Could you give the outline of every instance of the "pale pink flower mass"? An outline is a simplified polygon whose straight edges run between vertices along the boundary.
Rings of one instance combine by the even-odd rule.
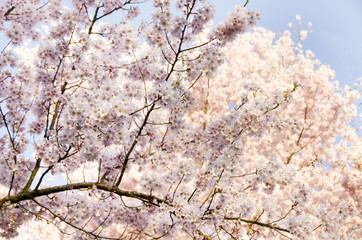
[[[216,10],[207,0],[153,0],[151,19],[140,21],[144,0],[74,0],[70,1],[6,0],[0,3],[0,30],[7,40],[0,53],[0,235],[4,239],[287,239],[358,239],[362,238],[361,201],[361,166],[362,147],[359,130],[353,125],[357,115],[356,101],[362,99],[359,87],[340,89],[329,66],[321,64],[310,50],[304,50],[302,44],[312,29],[299,29],[298,43],[293,42],[291,33],[286,31],[278,36],[269,30],[255,26],[261,14],[237,5],[220,24],[212,25]],[[295,17],[301,26],[301,16]]]

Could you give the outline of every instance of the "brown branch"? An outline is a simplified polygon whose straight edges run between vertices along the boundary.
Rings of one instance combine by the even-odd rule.
[[[88,231],[83,228],[77,226],[66,220],[66,217],[62,217],[62,216],[54,212],[44,205],[37,201],[33,199],[34,202],[41,207],[45,209],[55,218],[61,219],[60,220],[73,228],[85,233],[86,234],[89,236],[90,236],[95,239],[110,239],[115,240],[120,238],[115,238],[103,236],[101,236],[98,234],[93,233]],[[23,207],[25,209],[30,213],[35,216],[38,217],[40,217],[48,222],[54,223],[53,222],[43,217],[38,214],[31,211]],[[55,224],[54,224],[63,234],[72,235],[67,233],[66,233],[63,231],[61,231],[60,227]]]
[[[254,171],[256,172],[247,173],[242,175],[230,176],[230,178],[238,178],[252,175],[257,174],[258,170]]]
[[[91,24],[88,31],[88,34],[91,34],[92,33],[92,29],[94,25],[97,20],[97,15],[100,8],[101,7],[97,7],[95,11],[95,13],[92,20]]]
[[[172,223],[169,227],[167,231],[166,231],[162,234],[161,235],[156,237],[151,235],[147,233],[145,233],[145,235],[151,237],[151,238],[157,240],[155,239],[160,239],[164,237],[169,234],[172,229],[175,225],[175,223],[172,217],[172,215],[176,215],[175,214],[174,212],[170,212],[170,218],[172,222]]]
[[[302,130],[299,135],[298,138],[296,145],[297,146],[301,145],[300,144],[300,141],[302,137],[304,131],[304,127],[303,126]]]
[[[15,179],[15,172],[17,171],[13,171],[12,174],[10,185],[8,193],[8,195],[9,197],[13,188],[13,184]]]
[[[232,235],[233,234],[228,231],[222,226],[219,227],[225,232],[233,239],[237,240],[237,238],[236,237]]]
[[[8,134],[10,141],[12,145],[12,147],[17,153],[17,147],[15,146],[15,142],[14,138],[11,133],[9,127],[8,122],[7,124],[6,115],[8,114],[4,114],[0,106],[0,111],[3,121],[4,124]]]
[[[117,187],[104,184],[97,182],[84,182],[80,183],[74,183],[58,186],[46,188],[38,190],[38,189],[30,191],[23,191],[13,196],[8,196],[0,199],[0,209],[4,203],[9,202],[12,204],[21,202],[27,200],[32,200],[38,197],[46,196],[46,195],[69,191],[75,190],[88,189],[95,187],[100,190],[116,194],[120,196],[128,197],[138,199],[144,202],[158,206],[160,203],[164,203],[170,205],[166,200],[159,198],[155,196],[134,191],[128,191],[120,189]]]
[[[190,202],[193,198],[197,190],[197,189],[196,187],[188,199],[187,202],[190,203]]]
[[[210,40],[201,44],[191,47],[184,49],[181,50],[181,52],[189,51],[195,49],[202,47],[210,43],[216,39],[214,38]]]
[[[5,20],[9,20],[7,16],[15,9],[15,6],[12,6],[11,8],[6,11],[4,15],[5,19]]]
[[[41,184],[43,180],[43,179],[48,172],[56,165],[54,164],[52,165],[51,165],[44,171],[39,180],[35,188],[35,190],[37,190]],[[69,146],[65,153],[65,155],[59,158],[57,162],[58,163],[67,158],[75,154],[77,152],[70,154],[69,153],[72,147],[70,146]]]
[[[203,73],[201,72],[196,79],[191,85],[188,89],[191,89],[196,83],[200,78],[201,77]]]
[[[61,106],[61,101],[57,101],[56,103],[54,112],[49,129],[49,130],[53,130],[54,127],[57,119],[59,116],[58,117],[59,110],[60,104]],[[55,81],[59,71],[62,63],[65,57],[63,56],[60,60],[55,73],[52,81],[54,85],[54,83]],[[65,82],[64,85],[61,86],[61,94],[65,94],[64,93],[66,89],[67,82]],[[46,133],[48,129],[46,129],[45,131]],[[50,109],[50,106],[49,107]]]
[[[171,202],[173,202],[176,192],[183,179],[185,175],[186,174],[183,174],[175,189],[173,193],[172,199]]]
[[[185,35],[186,30],[187,28],[187,24],[185,24],[181,33],[179,46],[178,47],[177,53],[176,53],[174,61],[171,67],[170,71],[166,77],[165,82],[166,80],[167,82],[171,75],[178,60],[180,53],[182,53],[182,48],[183,42]],[[192,13],[192,9],[194,8],[196,0],[194,0],[191,5],[188,11],[186,16],[186,20],[188,20]]]
[[[99,9],[104,6],[100,6],[96,8],[95,13],[92,20],[91,25],[89,28],[88,33],[88,34],[92,34],[92,29],[96,21],[97,21],[111,14],[115,11],[119,10],[120,9],[124,9],[123,7],[128,4],[131,4],[132,2],[132,0],[129,0],[126,2],[121,6],[117,7],[110,11],[98,17],[97,17]]]
[[[40,167],[41,159],[42,158],[38,158],[36,161],[35,167],[34,168],[25,186],[22,190],[20,194],[20,195],[26,193],[29,189],[34,180],[35,177]]]
[[[102,227],[103,224],[107,221],[109,217],[112,212],[112,208],[111,208],[107,215],[101,223],[99,224],[98,225],[92,232],[93,233],[95,233],[98,229]],[[102,229],[99,231],[99,235],[101,233]],[[82,227],[85,228],[85,226]]]
[[[127,153],[126,152],[125,158],[122,169],[120,173],[120,176],[117,181],[115,185],[117,187],[119,186],[121,182],[125,171],[128,163],[129,158],[132,152],[138,141],[139,136],[142,134],[142,131],[144,127],[147,123],[148,117],[149,119],[150,113],[154,110],[155,104],[156,103],[153,103],[148,111],[142,124],[140,127],[140,128],[136,137]]]
[[[45,220],[47,224],[51,224],[58,229],[59,232],[65,235],[73,235],[70,233],[68,233],[62,230],[57,224],[46,218],[42,216],[37,213],[33,212],[24,206],[20,204],[19,203],[19,207],[23,209],[25,211],[33,215],[35,218]],[[33,202],[37,203],[36,201]]]
[[[249,0],[247,0],[243,7],[246,7],[249,2]]]
[[[202,219],[204,219],[204,216],[208,214],[210,214],[215,210],[211,209],[210,208],[212,203],[214,199],[215,195],[222,192],[222,189],[218,188],[216,188],[216,186],[220,180],[224,171],[224,169],[222,169],[221,173],[215,183],[212,189],[213,189],[205,200],[200,207],[201,208],[211,197],[211,199],[205,211],[204,211]]]
[[[174,53],[176,55],[177,54],[172,45],[171,42],[168,37],[167,32],[166,30],[164,31],[167,42],[171,49]],[[164,54],[165,59],[168,61],[168,60],[165,56]]]
[[[292,210],[293,212],[295,205],[296,207],[298,203],[297,202],[293,204],[289,210],[285,215],[278,219],[268,223],[269,224],[271,225],[272,224],[280,221],[286,218],[291,212]]]
[[[283,228],[275,226],[274,226],[271,224],[264,223],[256,221],[244,219],[239,217],[224,217],[225,220],[238,221],[244,222],[246,223],[253,224],[265,227],[272,229],[273,229],[285,232],[290,233],[290,230]]]
[[[61,103],[62,102],[58,101],[55,106],[55,108],[51,123],[49,129],[49,130],[53,130],[56,122],[56,120],[58,116],[59,108]]]
[[[151,106],[156,103],[159,99],[158,99],[153,102],[147,105],[146,105],[143,107],[129,114],[130,116],[134,115],[139,112],[143,110],[144,109],[149,108],[147,107]]]
[[[2,50],[1,52],[2,54],[11,43],[13,40],[12,38],[10,41],[9,39],[9,41],[6,45]]]

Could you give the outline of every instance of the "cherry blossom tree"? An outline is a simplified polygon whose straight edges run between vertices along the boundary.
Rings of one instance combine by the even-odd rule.
[[[74,0],[70,1],[4,0],[0,7],[0,30],[8,40],[0,54],[0,191],[0,228],[2,237],[23,239],[35,235],[43,239],[335,239],[358,239],[362,237],[361,202],[361,166],[362,146],[358,133],[351,123],[357,116],[356,100],[361,96],[357,89],[339,88],[338,82],[333,82],[333,71],[315,59],[311,51],[304,52],[301,44],[309,30],[300,30],[298,42],[294,43],[288,30],[278,37],[266,29],[253,27],[260,15],[241,6],[236,6],[221,24],[211,24],[215,14],[214,6],[205,0],[153,0],[151,19],[141,21],[139,13],[147,3],[137,0]]]

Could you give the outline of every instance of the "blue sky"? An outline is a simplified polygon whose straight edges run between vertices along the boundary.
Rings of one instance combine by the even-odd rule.
[[[294,27],[298,26],[295,16],[298,14],[302,17],[302,28],[306,29],[309,21],[313,24],[312,28],[313,32],[308,34],[308,38],[303,43],[303,50],[311,50],[315,53],[315,57],[325,64],[329,64],[336,73],[335,80],[339,81],[341,87],[348,84],[351,88],[357,82],[359,77],[362,77],[362,0],[257,0],[249,0],[247,8],[255,10],[260,13],[262,18],[257,25],[271,30],[277,33],[291,29],[286,25],[291,21]],[[217,17],[216,21],[220,21],[225,18],[226,14],[237,4],[244,4],[246,0],[213,0],[217,10]]]

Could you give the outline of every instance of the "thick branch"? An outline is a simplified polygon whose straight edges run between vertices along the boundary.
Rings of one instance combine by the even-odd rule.
[[[8,196],[0,200],[0,207],[7,202],[14,203],[18,203],[25,200],[30,200],[39,197],[62,192],[81,189],[91,189],[94,185],[97,189],[101,190],[119,195],[120,196],[135,198],[148,203],[156,205],[163,203],[169,204],[163,199],[156,197],[152,195],[141,193],[134,191],[128,191],[122,190],[117,187],[111,186],[96,182],[86,182],[82,183],[75,183],[52,187],[24,192],[18,194],[13,196]]]
[[[92,20],[91,24],[88,31],[88,34],[91,34],[92,33],[92,29],[94,25],[97,20],[97,15],[100,8],[101,7],[97,7],[95,11],[95,13]]]
[[[30,177],[29,177],[28,181],[25,186],[21,192],[22,193],[23,193],[27,192],[31,185],[34,180],[35,177],[40,167],[41,159],[42,158],[38,158],[36,161],[35,167],[34,168],[32,172]]]

